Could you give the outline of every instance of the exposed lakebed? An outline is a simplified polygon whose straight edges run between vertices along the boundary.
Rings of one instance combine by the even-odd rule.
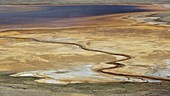
[[[138,27],[131,28],[129,24],[132,22],[122,20],[123,16],[119,19],[115,17],[110,20],[106,20],[107,22],[111,21],[111,24],[116,23],[115,25],[117,26],[118,21],[123,22],[128,24],[128,30],[123,30],[122,31],[123,27],[117,28],[113,28],[109,27],[101,29],[96,27],[97,28],[83,29],[83,28],[52,30],[23,30],[22,32],[18,30],[4,31],[2,32],[1,37],[2,47],[0,47],[2,52],[1,56],[2,60],[3,71],[21,71],[17,73],[10,76],[20,77],[24,76],[29,77],[41,77],[42,79],[34,80],[40,83],[52,83],[59,84],[80,83],[84,83],[119,82],[159,82],[159,80],[164,80],[168,81],[170,79],[164,75],[165,78],[152,76],[146,76],[146,71],[150,75],[148,70],[158,68],[154,66],[156,61],[149,63],[151,65],[147,65],[150,60],[146,59],[146,64],[143,64],[144,60],[141,60],[142,63],[139,63],[139,60],[129,62],[133,55],[136,57],[141,57],[135,54],[140,54],[143,52],[139,52],[140,48],[144,51],[143,53],[148,54],[154,50],[159,50],[160,45],[157,42],[157,34],[152,35],[151,34],[152,38],[143,39],[146,37],[142,37],[143,43],[140,39],[141,37],[139,33],[144,33],[142,32],[148,30],[141,30],[134,31]],[[100,16],[114,14],[137,12],[144,12],[149,11],[138,6],[116,5],[70,5],[68,6],[38,6],[34,6],[33,10],[27,10],[32,7],[27,7],[26,9],[18,11],[14,7],[13,11],[9,10],[12,6],[4,6],[4,9],[0,11],[0,25],[4,26],[6,25],[10,28],[23,28],[22,25],[26,25],[27,28],[32,26],[36,27],[42,24],[43,28],[48,28],[52,23],[53,27],[61,23],[56,23],[56,21],[64,20],[68,21],[62,24],[67,25],[69,20],[82,17]],[[152,47],[154,49],[145,52],[145,45]],[[126,39],[124,34],[135,32],[139,32],[134,34],[134,36],[129,35]],[[135,46],[142,43],[146,44],[138,48]],[[19,65],[17,64],[21,64],[19,68],[14,68]],[[49,26],[44,26],[47,22]],[[132,45],[127,47],[127,44],[132,44]],[[100,21],[107,19],[106,17]],[[73,55],[76,54],[81,54],[82,55]],[[21,8],[26,6],[20,6]],[[122,58],[116,58],[120,56]],[[154,43],[149,41],[154,41]],[[126,63],[121,63],[126,61]],[[6,7],[8,10],[5,10]],[[86,20],[83,22],[87,22]],[[106,73],[108,74],[101,74]]]

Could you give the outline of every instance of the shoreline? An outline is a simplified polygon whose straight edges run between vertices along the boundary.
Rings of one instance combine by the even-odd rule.
[[[36,27],[35,29],[28,29],[29,30],[23,29],[21,30],[21,29],[16,30],[16,29],[11,30],[12,29],[2,30],[3,32],[0,33],[0,34],[2,37],[9,37],[10,38],[10,36],[14,36],[15,37],[15,34],[16,36],[19,36],[18,38],[25,38],[26,39],[25,37],[22,37],[22,36],[27,36],[27,35],[30,35],[35,36],[35,39],[31,39],[32,37],[30,39],[34,41],[41,41],[39,39],[36,39],[36,37],[38,35],[39,38],[47,38],[48,39],[48,36],[58,36],[58,35],[53,35],[53,31],[54,33],[59,34],[59,32],[58,31],[66,31],[66,32],[63,38],[65,38],[72,34],[69,34],[70,31],[71,33],[75,31],[76,32],[76,34],[80,34],[81,33],[81,31],[79,32],[80,29],[83,30],[83,33],[85,31],[85,34],[86,34],[86,30],[87,32],[92,33],[91,35],[91,38],[88,38],[88,37],[84,38],[85,40],[76,41],[75,39],[79,38],[80,39],[80,37],[85,35],[81,35],[73,38],[76,42],[73,42],[75,46],[75,45],[81,47],[82,45],[84,45],[83,43],[82,45],[78,45],[79,43],[76,43],[76,42],[79,42],[86,41],[86,38],[87,38],[87,40],[90,40],[91,39],[90,43],[92,41],[92,42],[96,42],[96,41],[99,42],[101,45],[104,46],[103,48],[105,48],[106,46],[102,45],[102,43],[101,40],[98,39],[95,39],[95,37],[93,37],[94,35],[93,32],[97,32],[95,34],[97,35],[100,34],[99,36],[104,36],[100,34],[100,30],[104,30],[102,31],[104,35],[105,33],[106,37],[103,37],[103,38],[108,38],[108,41],[106,40],[107,42],[113,42],[113,41],[116,42],[116,40],[113,39],[113,38],[110,37],[107,37],[107,34],[118,34],[118,35],[115,35],[115,38],[119,39],[119,40],[117,40],[117,44],[123,44],[123,43],[119,42],[119,40],[123,40],[125,42],[124,40],[126,40],[125,36],[123,36],[123,33],[121,34],[119,33],[120,30],[121,32],[125,32],[124,35],[127,32],[126,30],[122,30],[122,29],[127,28],[128,32],[131,32],[132,30],[131,29],[139,30],[145,30],[146,31],[145,28],[137,28],[143,26],[146,27],[146,30],[148,28],[149,29],[150,28],[150,30],[155,30],[154,27],[150,27],[150,26],[144,24],[140,26],[140,25],[127,25],[127,24],[133,24],[134,22],[130,20],[128,18],[127,19],[123,17],[126,17],[133,14],[144,14],[145,12],[136,12],[136,13],[114,14],[114,15],[107,15],[107,16],[94,16],[94,17],[88,17],[88,18],[80,18],[80,22],[83,19],[85,21],[88,20],[91,21],[91,20],[94,20],[93,22],[96,23],[95,20],[98,20],[99,19],[98,23],[101,23],[101,25],[93,25],[92,22],[90,22],[90,24],[86,23],[82,23],[82,25],[85,24],[84,27],[68,27],[68,28],[63,27],[59,29],[43,29],[43,28],[37,29]],[[29,40],[14,40],[14,45],[13,46],[16,46],[16,50],[19,46],[21,50],[23,47],[20,44],[26,44],[28,47],[29,48],[29,45],[36,47],[35,45],[31,45],[33,43],[34,44],[35,42],[29,42]],[[148,41],[143,41],[143,42],[147,42],[150,45],[151,44],[151,46],[153,41],[156,42],[155,44],[157,44],[157,46],[161,43],[157,43],[157,34],[155,35],[154,31],[151,34],[155,35],[156,38],[154,38],[150,40],[150,39]],[[45,64],[48,64],[49,61],[51,60],[48,60],[48,59],[42,59],[48,57],[48,56],[45,56],[45,57],[38,57],[38,59],[37,60],[39,60]],[[122,50],[118,50],[116,51],[117,54],[117,51],[120,53],[131,54],[127,52],[128,50],[126,50],[126,47],[127,45],[121,45],[125,47],[122,47]],[[127,77],[131,75],[137,76],[139,73],[137,73],[137,75],[135,73],[130,73],[130,74],[128,72],[126,73],[126,71],[125,72],[120,70],[120,74],[123,74],[123,73],[129,74]],[[106,68],[106,69],[109,69],[109,71],[108,70],[105,73],[109,73],[109,74],[115,73],[114,70],[110,69],[110,68]],[[136,44],[136,42],[133,40],[133,37],[130,36],[130,37],[127,38],[128,41],[130,39],[130,37],[132,38],[132,41],[127,42],[127,44],[129,44],[129,42],[131,42],[134,41],[133,43]],[[19,62],[21,62],[21,65],[23,62],[27,62],[27,58],[26,57],[24,57],[24,60],[20,60]],[[136,41],[140,41],[140,38],[141,38],[140,35],[139,36],[136,36],[136,38],[134,38]],[[37,45],[42,46],[46,48],[45,46],[46,44],[39,44],[37,43]],[[95,48],[93,48],[91,50],[96,49],[97,50],[98,47],[101,47],[99,45],[95,46]],[[6,41],[10,43],[8,40],[2,40],[2,44],[5,44],[3,42]],[[57,46],[57,47],[52,46],[54,47],[55,50],[56,52],[56,48],[61,48]],[[27,54],[21,53],[21,57],[23,55],[25,56]],[[121,24],[115,23],[115,20],[118,20],[116,22],[119,22]],[[154,46],[151,47],[155,48],[155,50],[160,47],[154,47]],[[159,29],[159,28],[163,28],[163,27],[160,27],[158,28],[156,25],[155,28]],[[116,67],[119,67],[119,65],[123,66],[121,64],[116,65]],[[15,60],[15,58],[13,56],[11,60]],[[41,37],[41,34],[38,34],[38,33],[41,33],[41,32],[44,33],[42,34],[42,37]],[[112,31],[114,32],[115,31],[118,32],[118,33],[112,33]],[[9,49],[8,46],[5,45],[4,47],[7,47],[7,49]],[[123,68],[118,68],[116,70],[123,69]],[[138,35],[137,31],[136,33],[132,33],[132,34],[137,34]],[[145,37],[142,37],[142,38],[145,38],[145,39],[142,39],[143,40],[147,39]],[[114,47],[117,47],[112,45],[109,46],[113,46],[113,49],[114,49]],[[37,31],[35,33],[30,31]],[[44,41],[48,43],[49,42],[50,43],[50,41]],[[62,48],[65,48],[66,46],[62,46]],[[63,50],[59,49],[59,52],[61,50],[61,53]],[[98,32],[97,28],[99,28],[99,32]],[[142,33],[141,34],[144,34],[143,31],[141,31]],[[128,49],[132,51],[129,45],[129,47],[130,49]],[[126,67],[128,68],[129,66],[125,66],[125,69]],[[147,68],[146,69],[142,69],[143,70],[146,71]],[[137,48],[135,51],[138,49],[138,51],[137,52],[140,50]],[[117,62],[112,62],[112,63],[116,63],[117,64]],[[75,29],[75,30],[71,31],[72,29]],[[48,45],[46,50],[48,50]],[[23,49],[24,51],[27,51],[27,50]],[[67,49],[68,51],[70,51],[70,49]],[[55,43],[55,41],[51,41],[51,42],[54,42]],[[52,49],[49,46],[50,50]],[[130,62],[131,60],[130,61],[126,61],[126,62]],[[107,17],[111,17],[108,19]],[[60,21],[60,22],[64,22],[64,21]],[[3,35],[3,33],[7,33]],[[102,39],[102,41],[106,39]],[[106,51],[102,51],[102,52],[106,52]],[[114,20],[114,22],[112,21],[111,20]],[[106,21],[105,18],[107,18]],[[101,28],[98,27],[101,26]],[[3,50],[6,50],[2,48]],[[146,52],[146,55],[148,52]],[[28,66],[28,69],[29,69],[29,66]],[[102,70],[99,70],[103,72]],[[71,49],[72,50],[75,48]],[[101,52],[98,48],[99,51]],[[102,66],[101,68],[104,67]],[[105,20],[104,22],[103,20]],[[120,20],[121,22],[119,22]],[[77,31],[75,31],[76,29]],[[107,31],[109,31],[108,33]],[[67,32],[69,33],[67,34]],[[52,38],[51,40],[53,40]],[[94,39],[94,41],[92,39]],[[111,40],[109,41],[109,39]],[[26,41],[25,43],[24,41]],[[164,41],[162,41],[163,43]],[[17,44],[19,44],[18,46]],[[119,46],[117,46],[118,48]],[[134,48],[136,48],[135,46]],[[38,50],[40,50],[39,48]],[[41,52],[39,54],[41,54]],[[122,60],[124,60],[123,58]],[[118,61],[120,61],[119,59]],[[92,28],[92,29],[89,29]],[[41,31],[44,31],[44,32]],[[130,33],[127,33],[130,34]],[[10,36],[7,35],[10,35]],[[21,37],[20,37],[21,34]],[[57,38],[57,37],[54,37]],[[19,42],[22,41],[22,42]],[[71,43],[68,43],[71,44]],[[111,50],[114,51],[114,50]],[[152,49],[151,52],[152,52]],[[132,54],[135,55],[132,53]],[[32,59],[32,56],[31,59]],[[112,68],[113,68],[113,65]],[[149,69],[149,66],[148,69]],[[142,73],[143,74],[142,72],[140,74]],[[10,55],[9,56],[10,57]],[[36,69],[36,67],[35,68]]]
[[[48,22],[50,23],[46,23],[42,25],[41,24],[39,25],[35,23],[35,24],[25,24],[20,25],[19,23],[20,28],[14,25],[1,25],[1,28],[0,28],[2,31],[5,30],[10,30],[17,29],[15,30],[22,29],[20,30],[29,29],[61,29],[70,28],[83,27],[87,27],[94,26],[92,27],[99,26],[112,26],[113,23],[112,24],[111,20],[121,20],[121,21],[115,21],[117,22],[121,22],[123,23],[115,26],[121,26],[125,23],[122,22],[122,18],[127,18],[123,21],[130,19],[125,17],[127,17],[131,15],[140,14],[151,13],[166,12],[170,12],[170,10],[159,5],[151,5],[153,6],[147,5],[138,5],[132,4],[132,6],[134,6],[138,7],[142,9],[150,10],[151,11],[143,12],[133,12],[123,13],[109,14],[97,16],[89,16],[85,17],[71,18],[72,19],[67,18],[63,20],[56,20],[51,23],[51,21]],[[45,6],[43,5],[29,5],[33,7],[40,6]],[[70,25],[61,25],[65,23],[67,23]],[[3,5],[6,6],[14,6],[12,5]],[[127,4],[119,4],[122,5],[129,5]],[[53,25],[53,23],[57,24],[58,25]],[[15,28],[9,28],[13,26]],[[30,25],[34,25],[35,27],[32,26]],[[111,19],[110,20],[110,21],[107,20]],[[80,5],[75,5],[78,6]],[[106,20],[104,19],[107,18]],[[95,5],[97,5],[96,3]],[[52,4],[51,6],[53,6]],[[126,23],[128,22],[124,22]],[[89,22],[91,23],[88,23]],[[114,26],[116,25],[113,25]],[[45,26],[47,27],[44,27]]]

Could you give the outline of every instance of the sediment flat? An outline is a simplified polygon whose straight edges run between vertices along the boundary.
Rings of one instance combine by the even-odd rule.
[[[10,74],[1,76],[1,85],[2,89],[6,88],[6,92],[12,89],[14,91],[21,87],[15,87],[23,85],[22,89],[26,87],[26,93],[34,91],[35,90],[27,90],[27,86],[25,86],[25,79],[23,80],[24,84],[15,85],[16,81],[12,83],[11,81],[9,84],[14,83],[14,87],[10,87],[5,83],[5,79],[11,78],[15,80],[24,78],[29,79],[27,83],[34,84],[29,86],[54,86],[52,85],[40,84],[42,83],[66,84],[70,84],[77,88],[76,84],[73,83],[80,83],[84,84],[89,87],[94,84],[99,84],[99,86],[106,86],[110,85],[114,86],[113,82],[163,82],[153,84],[152,86],[156,86],[155,84],[163,84],[163,87],[167,87],[169,80],[170,48],[170,34],[169,32],[170,28],[166,26],[160,26],[144,23],[138,22],[128,17],[132,15],[136,15],[145,14],[145,12],[139,12],[134,13],[118,14],[114,14],[103,16],[98,16],[79,18],[71,20],[65,21],[59,21],[63,23],[67,22],[71,23],[75,21],[76,22],[73,26],[49,28],[48,27],[26,28],[21,29],[17,28],[7,29],[3,29],[0,33],[0,55],[1,53],[0,61],[1,59],[0,70],[2,72],[13,72]],[[72,96],[91,96],[91,94],[87,92],[89,94],[84,94],[84,90],[80,90],[80,94],[76,92]],[[139,92],[141,96],[144,94],[146,95],[156,91],[150,89],[149,91]],[[140,85],[149,88],[150,84],[141,83]],[[49,90],[43,94],[50,94],[55,96],[55,91],[54,94],[49,92],[53,89]],[[119,90],[124,93],[129,92],[126,88]],[[155,94],[160,94],[165,91],[170,90],[167,88],[167,90],[161,90]],[[61,96],[63,95],[67,96],[66,91],[63,91],[64,93],[61,92]],[[131,83],[127,83],[133,86],[137,86],[139,84],[134,85]],[[66,85],[62,85],[62,87],[67,89],[69,87],[63,87]],[[112,92],[115,94],[112,89],[111,94]],[[103,90],[102,88],[99,92]],[[99,94],[96,96],[100,96]],[[121,84],[123,83],[116,83]]]

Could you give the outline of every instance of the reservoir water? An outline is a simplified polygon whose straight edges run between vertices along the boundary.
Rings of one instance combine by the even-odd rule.
[[[86,17],[91,16],[97,16],[104,15],[122,13],[137,12],[150,11],[148,10],[142,9],[136,6],[118,5],[70,5],[68,6],[37,6],[41,9],[37,10],[21,11],[0,11],[0,25],[6,25],[21,24],[30,23],[51,21],[56,20],[60,20],[68,18]],[[9,6],[4,6],[3,9],[9,9]],[[17,6],[21,8],[24,6]]]

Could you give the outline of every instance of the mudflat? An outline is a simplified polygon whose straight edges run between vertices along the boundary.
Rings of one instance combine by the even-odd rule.
[[[11,91],[19,93],[12,93],[10,94],[29,93],[31,94],[27,96],[34,96],[33,93],[38,94],[42,91],[46,94],[51,94],[51,96],[58,94],[71,96],[67,93],[72,93],[72,96],[93,96],[94,91],[96,96],[103,96],[103,90],[107,89],[109,96],[112,96],[112,94],[132,96],[136,94],[143,96],[154,95],[159,95],[166,92],[163,96],[168,96],[169,85],[170,77],[169,79],[170,49],[170,28],[167,26],[159,26],[146,23],[142,23],[135,20],[135,18],[129,18],[133,15],[145,14],[147,12],[135,12],[133,13],[112,14],[100,16],[83,17],[58,21],[53,20],[56,24],[65,23],[72,25],[70,26],[66,25],[62,26],[48,27],[49,26],[30,28],[26,28],[20,29],[20,28],[4,29],[0,32],[0,55],[1,64],[0,62],[1,80],[1,89],[6,90],[1,92],[6,96],[10,95],[5,92]],[[124,83],[126,82],[160,82],[158,83]],[[158,8],[158,10],[153,13],[160,12],[161,8],[153,5],[153,8]],[[8,25],[3,25],[4,28],[10,27]],[[152,10],[146,14],[153,14]],[[28,27],[29,24],[22,26]],[[148,8],[153,9],[150,5]],[[141,86],[141,88],[137,88],[137,86]],[[168,11],[167,9],[162,11]],[[132,86],[132,90],[128,90],[131,88]],[[49,90],[45,89],[49,87]]]

